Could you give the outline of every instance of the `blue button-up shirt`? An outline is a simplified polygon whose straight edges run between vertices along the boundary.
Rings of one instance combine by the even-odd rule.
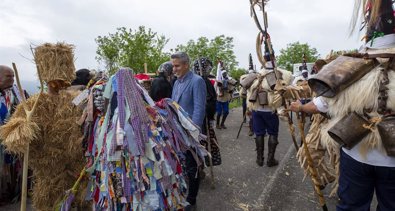
[[[206,85],[203,79],[199,76],[190,71],[182,77],[177,79],[174,85],[172,95],[172,99],[178,103],[189,115],[193,122],[200,127],[202,128],[205,115],[206,99]]]

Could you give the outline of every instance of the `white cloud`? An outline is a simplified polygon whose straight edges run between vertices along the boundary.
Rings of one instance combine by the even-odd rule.
[[[2,26],[2,30],[0,30],[0,47],[14,47],[18,46],[25,45],[27,40],[49,39],[52,35],[50,28],[46,24],[40,20],[35,18],[34,10],[32,11],[28,8],[22,6],[17,8],[15,8],[5,3],[9,1],[4,1],[0,6],[0,26]]]
[[[152,30],[164,35],[171,40],[165,48],[169,49],[186,42],[190,39],[196,39],[201,36],[212,38],[221,34],[234,37],[235,53],[241,67],[247,67],[249,53],[255,54],[255,40],[257,29],[250,15],[249,2],[238,0],[202,0],[198,1],[184,0],[116,0],[112,1],[104,0],[86,0],[82,1],[60,0],[55,1],[47,0],[2,0],[0,4],[0,63],[8,65],[14,61],[26,70],[28,74],[22,76],[29,80],[35,80],[34,71],[34,65],[20,55],[30,57],[29,48],[30,43],[35,43],[63,41],[76,45],[76,68],[99,68],[100,66],[95,59],[96,44],[94,40],[97,36],[114,32],[119,27],[136,28],[141,25],[152,28]],[[348,39],[348,25],[352,10],[353,1],[334,0],[330,1],[318,0],[271,0],[267,7],[269,22],[269,31],[272,37],[274,48],[277,53],[289,43],[297,41],[306,42],[317,49],[322,56],[326,55],[331,49],[347,49],[359,47],[357,38]]]

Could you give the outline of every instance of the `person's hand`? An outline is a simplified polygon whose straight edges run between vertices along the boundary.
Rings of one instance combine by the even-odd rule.
[[[298,100],[296,101],[291,103],[290,107],[289,108],[290,110],[296,112],[300,112],[302,107],[302,103]]]
[[[279,109],[277,110],[279,111],[277,111],[279,119],[283,121],[288,121],[288,111],[283,108]]]

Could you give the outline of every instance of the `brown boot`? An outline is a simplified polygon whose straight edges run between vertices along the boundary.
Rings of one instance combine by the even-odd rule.
[[[269,137],[268,144],[268,155],[267,166],[270,167],[278,165],[278,161],[274,158],[276,148],[278,144],[277,136],[270,135]]]
[[[255,140],[256,144],[257,158],[256,162],[258,166],[263,166],[264,162],[264,155],[263,157],[264,149],[264,136],[257,136]]]

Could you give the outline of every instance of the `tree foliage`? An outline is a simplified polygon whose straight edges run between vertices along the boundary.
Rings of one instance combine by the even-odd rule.
[[[149,72],[155,72],[160,64],[169,60],[170,54],[163,51],[164,46],[170,41],[163,35],[158,35],[157,32],[153,32],[150,28],[146,29],[144,26],[140,26],[137,30],[127,29],[124,27],[120,28],[119,27],[115,33],[104,36],[98,36],[95,40],[98,45],[96,59],[100,62],[104,62],[108,72],[111,74],[115,73],[119,67],[130,67],[136,72],[143,72],[144,67],[144,63],[147,63],[147,68]]]
[[[314,62],[318,59],[319,55],[316,49],[311,47],[306,43],[302,44],[298,42],[294,42],[296,43],[291,43],[287,45],[286,49],[282,49],[280,50],[280,54],[277,58],[277,62],[278,66],[286,69],[287,70],[292,72],[293,68],[293,64],[298,63],[302,63],[303,59],[303,54],[307,55],[306,56],[306,62]]]
[[[192,61],[194,61],[200,57],[206,57],[210,59],[213,63],[213,73],[216,73],[217,65],[217,60],[219,59],[224,62],[226,69],[231,72],[235,70],[238,63],[236,60],[236,57],[233,50],[234,45],[233,44],[233,37],[226,37],[225,35],[221,35],[210,40],[205,37],[200,37],[196,40],[189,40],[185,45],[181,44],[177,46],[176,51],[183,51],[187,53]]]
[[[230,71],[230,76],[236,80],[239,81],[241,76],[247,73],[247,70],[243,68],[237,68],[235,69]]]
[[[159,35],[150,29],[146,29],[144,26],[140,26],[137,30],[127,29],[124,27],[120,28],[114,33],[110,33],[105,36],[98,36],[95,40],[98,46],[96,51],[97,55],[96,58],[99,62],[104,63],[109,73],[114,74],[118,68],[123,66],[132,68],[137,72],[142,72],[144,63],[147,63],[149,72],[155,72],[160,64],[170,59],[170,52],[165,52],[164,49],[169,40],[163,35]],[[228,37],[224,35],[220,35],[210,40],[205,37],[201,37],[196,40],[190,40],[185,44],[176,45],[175,51],[183,51],[188,53],[192,62],[201,56],[208,57],[213,63],[213,72],[215,75],[218,59],[224,62],[226,68],[231,74],[236,75],[241,73],[236,67],[238,64],[233,50],[234,46],[232,37]]]

